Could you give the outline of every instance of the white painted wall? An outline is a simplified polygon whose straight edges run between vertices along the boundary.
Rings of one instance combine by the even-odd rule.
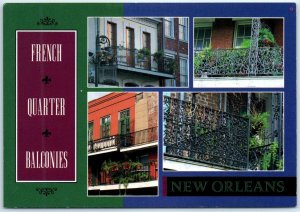
[[[243,88],[247,87],[248,88],[283,88],[284,86],[284,82],[283,77],[243,77],[245,78],[239,77],[235,77],[221,78],[214,78],[208,77],[210,78],[195,78],[193,84],[194,87],[211,88],[235,88],[239,87]]]

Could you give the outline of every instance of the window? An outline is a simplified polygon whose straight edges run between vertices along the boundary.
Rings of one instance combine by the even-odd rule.
[[[124,111],[119,112],[119,134],[124,135],[130,133],[130,110],[128,109],[126,110],[122,110]]]
[[[143,32],[143,37],[142,35],[143,43],[143,48],[146,48],[150,50],[151,49],[150,44],[150,34],[145,32]]]
[[[101,118],[101,138],[105,138],[110,136],[110,116],[106,116],[106,117]]]
[[[116,24],[109,22],[107,22],[107,36],[110,41],[111,46],[117,46],[117,42],[116,29]]]
[[[187,76],[188,71],[186,70],[188,70],[188,66],[187,59],[180,58],[180,86],[187,86],[188,84],[188,74]]]
[[[204,49],[205,48],[209,48],[211,44],[211,41],[212,27],[196,27],[194,33],[194,50],[199,51]]]
[[[134,40],[134,29],[126,27],[126,55],[127,65],[131,67],[134,67],[135,63],[134,50],[135,45]]]
[[[142,37],[143,46],[142,47],[149,50],[150,52],[151,55],[151,44],[150,46],[151,41],[150,37],[150,33],[143,32]],[[146,59],[144,58],[145,60],[142,65],[143,65],[145,69],[150,70],[151,68],[150,69],[151,65],[151,57],[149,54]]]
[[[165,35],[170,37],[174,37],[174,18],[165,18]]]
[[[138,156],[137,155],[136,160],[143,164],[143,168],[142,169],[146,171],[150,170],[149,169],[149,155],[147,154],[145,155]]]
[[[88,137],[89,141],[92,141],[93,139],[93,129],[94,123],[93,122],[89,122],[88,125]]]
[[[165,87],[175,87],[176,85],[176,80],[174,79],[168,79],[166,80],[165,81]],[[165,58],[168,59],[170,59],[175,60],[175,56],[170,54],[165,54]]]
[[[188,32],[187,27],[188,24],[187,21],[189,19],[185,18],[181,18],[177,19],[179,20],[179,39],[185,41],[187,41],[188,40],[187,35],[187,30]]]
[[[241,48],[243,46],[243,42],[246,40],[251,40],[251,23],[238,23],[236,24],[235,33],[235,38],[234,47],[237,48]]]

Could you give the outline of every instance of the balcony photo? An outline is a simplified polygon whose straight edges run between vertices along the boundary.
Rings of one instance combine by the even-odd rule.
[[[163,165],[164,171],[284,171],[284,122],[283,93],[182,93],[174,93],[164,92],[163,109],[164,113],[163,118]]]
[[[88,92],[87,154],[88,156],[88,196],[108,196],[141,195],[145,196],[152,195],[157,195],[158,191],[158,92],[141,92],[137,93],[133,92],[116,92],[112,93],[104,92]]]
[[[284,18],[194,18],[194,87],[284,87]]]
[[[88,88],[98,87],[188,87],[188,18],[182,17],[138,17],[134,18],[124,17],[89,17],[87,20],[87,44],[88,48],[87,57]]]

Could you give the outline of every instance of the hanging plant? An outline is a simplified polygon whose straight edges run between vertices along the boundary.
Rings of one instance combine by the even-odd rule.
[[[131,164],[130,163],[126,161],[127,162],[123,162],[122,165],[124,170],[129,170],[131,168]]]
[[[273,46],[277,45],[275,39],[275,38],[272,32],[267,28],[261,28],[259,32],[259,46],[262,47],[275,47]]]

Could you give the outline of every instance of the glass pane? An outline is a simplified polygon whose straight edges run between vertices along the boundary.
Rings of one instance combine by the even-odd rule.
[[[245,28],[245,34],[243,35],[247,36],[251,36],[251,25],[246,25]]]
[[[204,35],[204,29],[202,28],[196,28],[198,29],[198,33],[197,38],[199,39],[203,39]]]
[[[211,28],[207,28],[205,31],[205,38],[211,38]]]
[[[236,43],[236,47],[242,46],[241,45],[243,41],[243,38],[237,38]]]
[[[240,37],[244,36],[244,25],[238,25],[237,36]]]
[[[183,40],[184,38],[184,33],[183,26],[179,26],[179,39]]]
[[[199,40],[197,41],[195,46],[196,50],[202,50],[203,48],[203,40]]]
[[[170,30],[170,22],[166,21],[165,24],[165,33],[168,37],[169,36],[171,35]]]
[[[206,39],[205,38],[203,48],[209,48],[210,46],[210,38]]]
[[[179,18],[179,23],[180,25],[184,25],[184,18]]]

